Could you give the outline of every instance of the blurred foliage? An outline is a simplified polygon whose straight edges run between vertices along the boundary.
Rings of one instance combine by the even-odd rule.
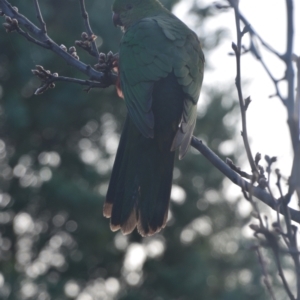
[[[30,72],[37,63],[62,75],[84,78],[81,74],[66,64],[62,59],[14,34],[7,34],[0,29],[0,185],[0,299],[70,299],[85,300],[110,299],[154,299],[158,300],[183,299],[265,299],[265,294],[260,284],[260,271],[254,253],[249,251],[240,229],[249,221],[238,213],[237,207],[238,201],[226,201],[222,193],[224,177],[216,170],[195,150],[191,150],[184,160],[176,163],[171,208],[171,217],[167,227],[154,237],[142,239],[136,232],[126,237],[109,230],[109,221],[102,216],[102,207],[120,133],[126,114],[125,104],[117,96],[113,87],[103,90],[93,90],[86,94],[80,86],[61,83],[41,96],[32,96],[39,83]],[[85,29],[81,18],[78,1],[72,0],[41,0],[40,4],[50,35],[57,43],[71,47]],[[200,112],[195,135],[200,136],[217,154],[223,141],[231,140],[235,129],[224,125],[224,118],[234,112],[235,104],[224,105],[224,93],[205,90],[206,103]],[[86,3],[100,50],[117,52],[121,32],[111,24],[111,0],[91,0]],[[11,2],[18,7],[20,12],[37,24],[33,5],[21,0],[15,0]],[[208,8],[194,9],[201,26],[213,15]],[[90,64],[95,64],[95,60],[79,49],[80,59]],[[216,31],[215,45],[220,42],[222,34]],[[168,0],[164,3],[170,8],[178,1]],[[208,52],[205,42],[207,37],[203,36],[204,51]]]

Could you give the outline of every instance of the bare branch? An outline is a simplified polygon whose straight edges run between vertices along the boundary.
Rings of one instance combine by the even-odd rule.
[[[191,141],[191,145],[196,149],[222,173],[235,184],[239,186],[246,191],[249,192],[251,188],[251,183],[250,183],[242,178],[235,172],[224,162],[209,148],[203,144],[201,140],[200,140],[195,137],[193,137]],[[277,205],[273,198],[264,190],[258,187],[253,186],[252,191],[253,196],[254,196],[260,200],[274,210],[277,210]],[[292,220],[300,224],[300,212],[291,208],[288,208]],[[280,209],[280,213],[284,213],[281,207]]]
[[[106,75],[101,82],[94,81],[88,80],[82,80],[77,78],[73,78],[61,76],[58,75],[58,73],[51,73],[50,70],[45,70],[43,66],[37,65],[35,70],[33,68],[32,73],[36,76],[42,81],[42,85],[38,88],[34,94],[36,95],[44,93],[44,92],[50,88],[54,88],[55,86],[55,82],[63,81],[64,82],[75,83],[81,85],[83,85],[89,87],[85,90],[88,91],[93,88],[105,88],[109,86],[114,82],[112,81],[116,81],[116,77],[117,76],[112,73],[107,73],[107,77]],[[111,77],[115,75],[115,78]]]
[[[298,201],[300,205],[300,179],[299,181],[300,175],[300,57],[295,55],[294,56],[294,61],[296,62],[297,70],[297,86],[296,103],[294,113],[294,122],[296,127],[295,130],[295,136],[297,139],[296,147],[294,151],[294,158],[292,170],[289,182],[289,194],[293,194],[295,190],[296,190],[298,197]]]
[[[298,228],[292,225],[290,211],[287,205],[289,198],[288,201],[284,201],[282,205],[285,222],[287,229],[287,235],[289,242],[289,250],[291,251],[291,255],[294,262],[296,274],[297,282],[297,300],[299,300],[300,298],[300,267],[299,254],[296,252],[298,248],[296,235],[297,229]]]
[[[86,10],[85,5],[85,1],[83,0],[79,0],[80,5],[82,14],[82,16],[84,19],[85,25],[88,35],[88,36],[92,38],[91,43],[91,45],[92,49],[88,52],[92,55],[97,58],[98,58],[99,54],[94,37],[96,37],[95,36],[91,28],[89,20],[89,16]]]
[[[17,25],[16,31],[21,35],[25,37],[28,41],[38,45],[38,46],[42,47],[46,49],[50,49],[50,47],[48,43],[41,42],[38,40],[34,38],[27,32],[23,30],[18,26]]]
[[[297,124],[295,124],[294,116],[295,102],[294,70],[293,67],[293,56],[294,32],[294,17],[293,4],[293,0],[286,0],[287,14],[287,43],[285,56],[286,68],[286,75],[288,86],[287,106],[288,116],[288,123],[290,130],[291,138],[294,151],[295,152],[299,143],[297,132]]]
[[[253,157],[249,143],[247,130],[246,111],[249,103],[245,104],[242,91],[241,84],[241,51],[242,47],[241,43],[242,39],[242,33],[240,27],[239,9],[236,1],[234,7],[236,24],[237,40],[237,45],[232,42],[232,47],[235,53],[236,59],[236,67],[237,71],[236,80],[236,84],[238,95],[240,105],[242,121],[242,135],[245,148],[252,172],[254,175],[259,173]],[[235,1],[229,0],[230,3]]]
[[[42,32],[45,34],[47,33],[46,24],[43,19],[40,8],[38,0],[34,0],[35,9],[36,9],[37,18],[39,22],[40,23],[42,28]]]
[[[10,3],[6,0],[0,0],[0,8],[4,14],[13,18],[17,20],[19,25],[22,25],[29,32],[35,37],[31,38],[27,33],[22,33],[22,35],[32,42],[42,47],[49,49],[55,53],[60,56],[69,64],[76,68],[80,71],[88,76],[90,80],[97,81],[101,82],[105,76],[102,72],[98,72],[90,66],[83,63],[67,52],[61,47],[54,42],[49,36],[30,21],[24,16],[15,10]]]
[[[245,27],[250,34],[252,39],[254,38],[252,37],[256,37],[263,46],[270,52],[277,56],[279,59],[284,60],[284,56],[277,51],[262,38],[254,29],[248,21],[240,11],[239,13],[239,17],[241,21],[245,24]],[[232,4],[230,0],[231,6]]]
[[[250,181],[253,177],[253,176],[241,170],[240,168],[235,165],[231,159],[227,158],[226,161],[226,162],[230,167],[233,170],[243,177],[249,179]]]
[[[277,264],[278,273],[282,281],[284,287],[288,295],[291,300],[295,300],[295,298],[291,291],[286,279],[286,278],[283,271],[281,262],[279,253],[279,249],[275,248],[272,247],[272,248],[275,258],[276,266]]]
[[[268,277],[268,273],[266,269],[265,263],[262,256],[259,246],[257,246],[256,245],[255,250],[257,254],[262,271],[264,278],[264,284],[265,284],[268,291],[270,295],[273,300],[276,300],[271,284]]]
[[[269,68],[265,62],[262,58],[253,40],[251,40],[250,50],[255,57],[260,61],[264,69],[273,83],[276,91],[276,95],[272,95],[272,97],[276,96],[280,97],[279,98],[286,107],[286,99],[285,99],[280,91],[279,87],[279,83],[282,79],[281,80],[275,79]]]
[[[261,222],[260,221],[260,226],[254,225],[250,225],[250,228],[255,231],[255,235],[258,239],[258,235],[263,235],[267,241],[268,245],[272,250],[274,254],[275,258],[276,265],[278,270],[278,273],[282,281],[284,287],[290,299],[291,300],[295,300],[295,298],[291,291],[291,290],[284,274],[280,258],[279,252],[280,250],[278,242],[278,238],[277,235],[269,230],[268,226],[263,226],[265,225]],[[268,278],[266,269],[264,265],[261,253],[258,252],[259,259],[265,278]],[[289,253],[289,254],[298,256],[297,252],[293,254]],[[269,285],[268,289],[272,286],[270,285]],[[258,246],[256,250],[259,250]],[[267,281],[266,285],[269,284]]]
[[[279,169],[275,169],[275,172],[277,176],[277,180],[276,185],[278,188],[281,198],[283,198],[283,194],[281,186],[281,174]]]
[[[22,25],[38,39],[41,39],[42,37],[41,30],[24,16],[25,15],[20,14],[7,0],[0,0],[0,6],[2,13],[3,13],[7,16],[9,16],[18,20],[19,25]]]
[[[285,59],[284,55],[281,54],[264,40],[255,30],[250,23],[240,11],[238,11],[239,17],[240,20],[244,23],[245,27],[243,31],[243,35],[244,34],[247,32],[249,32],[252,39],[254,38],[252,37],[256,37],[259,41],[268,51],[272,53],[280,59],[282,60],[286,60]],[[228,0],[230,4],[234,9],[237,8],[237,1]]]

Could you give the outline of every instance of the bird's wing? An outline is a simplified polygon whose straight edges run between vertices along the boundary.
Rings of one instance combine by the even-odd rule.
[[[120,46],[120,72],[121,86],[130,117],[145,137],[153,137],[154,119],[151,108],[152,104],[152,91],[154,83],[160,79],[166,77],[170,72],[174,73],[185,94],[182,122],[173,143],[172,150],[190,141],[187,135],[191,135],[195,125],[196,115],[196,104],[199,97],[203,76],[203,71],[204,59],[198,38],[185,24],[172,15],[163,15],[144,19],[134,25],[125,33]],[[182,152],[186,152],[187,146],[184,146]]]

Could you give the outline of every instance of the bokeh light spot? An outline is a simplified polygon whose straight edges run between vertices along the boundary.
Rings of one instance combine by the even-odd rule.
[[[120,284],[118,280],[115,278],[112,277],[108,278],[105,282],[106,291],[110,294],[112,295],[116,295],[119,292],[120,288]]]
[[[13,224],[15,233],[21,235],[27,232],[32,232],[34,228],[34,224],[32,219],[30,215],[27,213],[24,212],[17,214],[14,219],[14,223]]]
[[[49,181],[52,177],[52,173],[50,169],[51,168],[45,167],[43,167],[39,172],[40,177],[42,181]]]
[[[200,234],[204,236],[207,236],[211,234],[212,233],[212,229],[211,220],[209,217],[202,217],[195,219],[192,223],[192,228]]]
[[[73,298],[77,297],[80,291],[80,287],[79,286],[74,280],[70,280],[65,284],[64,289],[65,295],[68,297]]]
[[[135,272],[129,272],[126,276],[126,280],[128,284],[133,286],[139,284],[139,283],[141,279],[141,275],[139,273]]]
[[[0,194],[0,207],[3,208],[5,207],[10,203],[11,199],[11,198],[9,194],[3,193],[4,194]]]
[[[152,258],[158,257],[162,255],[163,254],[165,249],[165,245],[164,240],[156,238],[151,238],[147,244],[146,242],[146,247],[145,245],[147,256],[148,256]]]
[[[179,204],[183,204],[185,202],[186,198],[186,194],[185,190],[181,187],[173,184],[172,186],[171,195],[171,200],[176,203]]]
[[[196,233],[193,229],[187,228],[185,229],[181,232],[180,239],[183,244],[188,244],[192,242],[195,238],[196,237]]]
[[[128,247],[127,252],[125,257],[124,266],[126,270],[131,271],[141,270],[144,263],[146,259],[146,252],[144,246],[140,245],[142,244],[135,243],[133,243]]]
[[[122,233],[118,233],[118,235],[117,233],[114,239],[115,247],[119,250],[125,250],[127,248],[128,244],[128,237],[123,235]]]

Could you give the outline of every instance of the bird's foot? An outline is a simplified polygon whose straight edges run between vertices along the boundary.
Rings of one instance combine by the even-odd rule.
[[[119,55],[118,53],[114,54],[110,51],[107,55],[105,53],[101,53],[99,54],[98,63],[94,66],[97,70],[106,74],[111,72],[118,73],[118,67]]]

